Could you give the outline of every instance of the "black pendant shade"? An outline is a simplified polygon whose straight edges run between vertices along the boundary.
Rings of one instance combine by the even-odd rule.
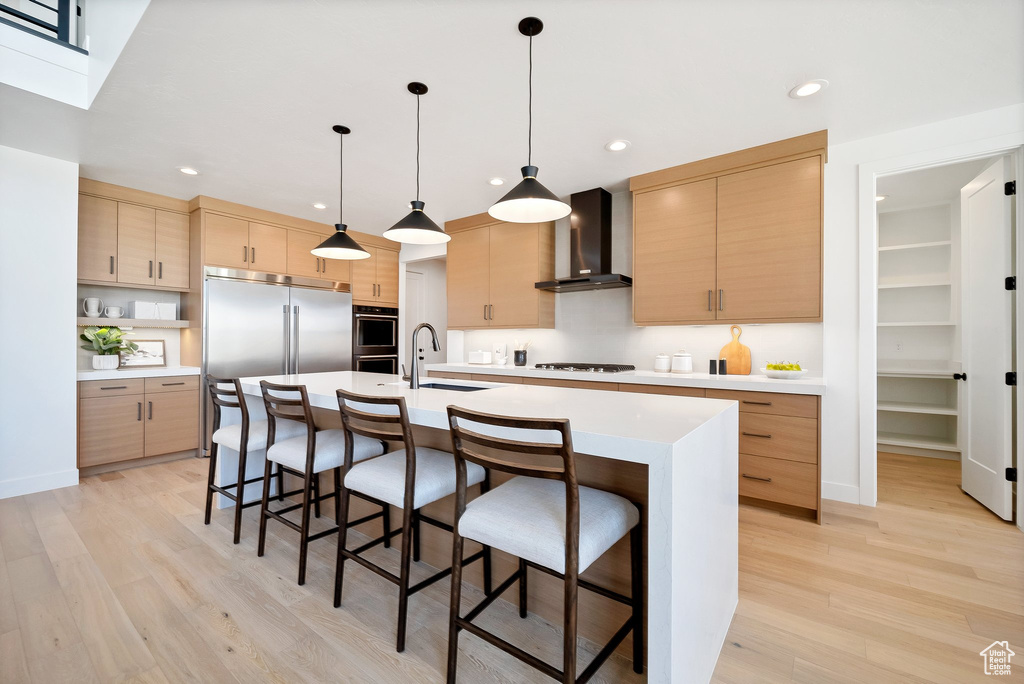
[[[428,91],[427,85],[417,82],[408,83],[407,89],[417,97],[416,158],[416,199],[410,203],[412,211],[384,233],[383,237],[400,243],[411,244],[437,244],[444,243],[450,240],[451,236],[429,218],[423,210],[426,203],[419,200],[419,176],[420,128],[420,96]]]
[[[349,128],[341,125],[335,125],[331,129],[341,136],[341,145],[339,155],[339,223],[335,225],[336,232],[310,251],[314,256],[327,259],[354,260],[369,258],[371,254],[363,249],[347,232],[347,226],[343,221],[343,137],[351,132]]]
[[[570,215],[571,207],[562,201],[536,179],[538,168],[532,164],[532,40],[543,30],[543,23],[536,17],[526,17],[519,24],[519,32],[530,38],[529,51],[529,114],[528,137],[528,164],[522,168],[523,180],[514,188],[488,209],[488,213],[497,220],[516,223],[529,223],[553,221]]]

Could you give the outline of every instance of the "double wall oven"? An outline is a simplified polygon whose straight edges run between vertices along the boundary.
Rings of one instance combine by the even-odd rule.
[[[398,374],[398,309],[394,308],[358,305],[353,307],[352,343],[353,357],[353,370],[358,371],[391,374]]]

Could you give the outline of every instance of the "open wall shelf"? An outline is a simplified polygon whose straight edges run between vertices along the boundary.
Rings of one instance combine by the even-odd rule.
[[[114,326],[122,328],[130,327],[153,328],[176,328],[180,329],[190,327],[192,321],[184,320],[135,319],[127,318],[102,318],[78,317],[77,322],[78,327],[83,327],[96,326],[100,327],[109,326]]]

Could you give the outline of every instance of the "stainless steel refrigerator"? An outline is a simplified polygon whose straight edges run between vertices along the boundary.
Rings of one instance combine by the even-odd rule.
[[[338,291],[343,285],[327,281],[208,267],[205,275],[204,292],[204,312],[203,372],[224,378],[352,370],[352,297],[349,291]],[[208,450],[211,418],[204,413],[204,448]]]

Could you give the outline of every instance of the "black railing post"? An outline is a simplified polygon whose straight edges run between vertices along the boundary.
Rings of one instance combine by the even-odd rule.
[[[58,0],[57,33],[57,39],[62,42],[66,43],[70,43],[70,25],[74,18],[71,9],[71,0]]]

